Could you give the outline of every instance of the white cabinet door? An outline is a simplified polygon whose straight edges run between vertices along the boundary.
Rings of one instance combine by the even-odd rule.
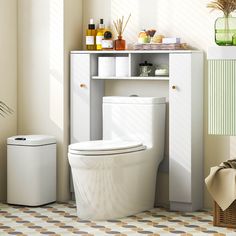
[[[170,108],[170,122],[169,143],[170,151],[169,149],[170,167],[170,187],[169,185],[170,193],[170,202],[185,203],[191,203],[191,156],[191,54],[181,54],[170,54],[170,92],[169,96]]]
[[[90,95],[91,97],[90,90],[90,54],[71,54],[71,107],[70,105],[71,111],[71,125],[70,123],[71,129],[71,136],[70,143],[74,143],[82,141],[86,141],[90,140]]]

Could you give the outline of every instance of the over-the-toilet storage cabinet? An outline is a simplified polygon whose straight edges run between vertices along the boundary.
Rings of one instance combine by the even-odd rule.
[[[192,50],[166,51],[94,51],[90,52],[86,51],[71,51],[71,121],[70,125],[71,143],[90,140],[102,139],[102,98],[104,95],[104,84],[106,79],[115,80],[119,79],[132,81],[137,80],[144,80],[147,82],[154,80],[166,81],[169,85],[169,192],[170,210],[192,211],[202,208],[203,194],[203,56],[202,52]],[[129,58],[129,73],[127,77],[115,77],[103,78],[98,76],[98,58],[102,56],[125,56]],[[169,64],[169,77],[138,77],[138,64],[145,60],[151,61],[152,63]]]

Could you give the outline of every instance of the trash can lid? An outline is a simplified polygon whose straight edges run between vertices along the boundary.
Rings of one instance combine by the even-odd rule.
[[[31,146],[36,146],[43,145],[54,144],[56,143],[56,139],[52,136],[46,135],[20,135],[16,136],[10,137],[7,139],[7,144],[10,145],[14,145]]]

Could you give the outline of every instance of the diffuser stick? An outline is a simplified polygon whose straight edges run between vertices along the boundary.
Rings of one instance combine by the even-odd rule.
[[[123,29],[122,31],[122,35],[124,31],[131,16],[131,14],[130,14]]]

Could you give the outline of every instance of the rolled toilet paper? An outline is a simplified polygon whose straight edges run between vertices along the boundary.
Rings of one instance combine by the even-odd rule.
[[[127,77],[129,73],[129,69],[128,71],[129,65],[129,58],[127,57],[116,57],[116,77]]]
[[[110,77],[115,76],[115,57],[99,57],[98,60],[98,76],[101,77]]]

